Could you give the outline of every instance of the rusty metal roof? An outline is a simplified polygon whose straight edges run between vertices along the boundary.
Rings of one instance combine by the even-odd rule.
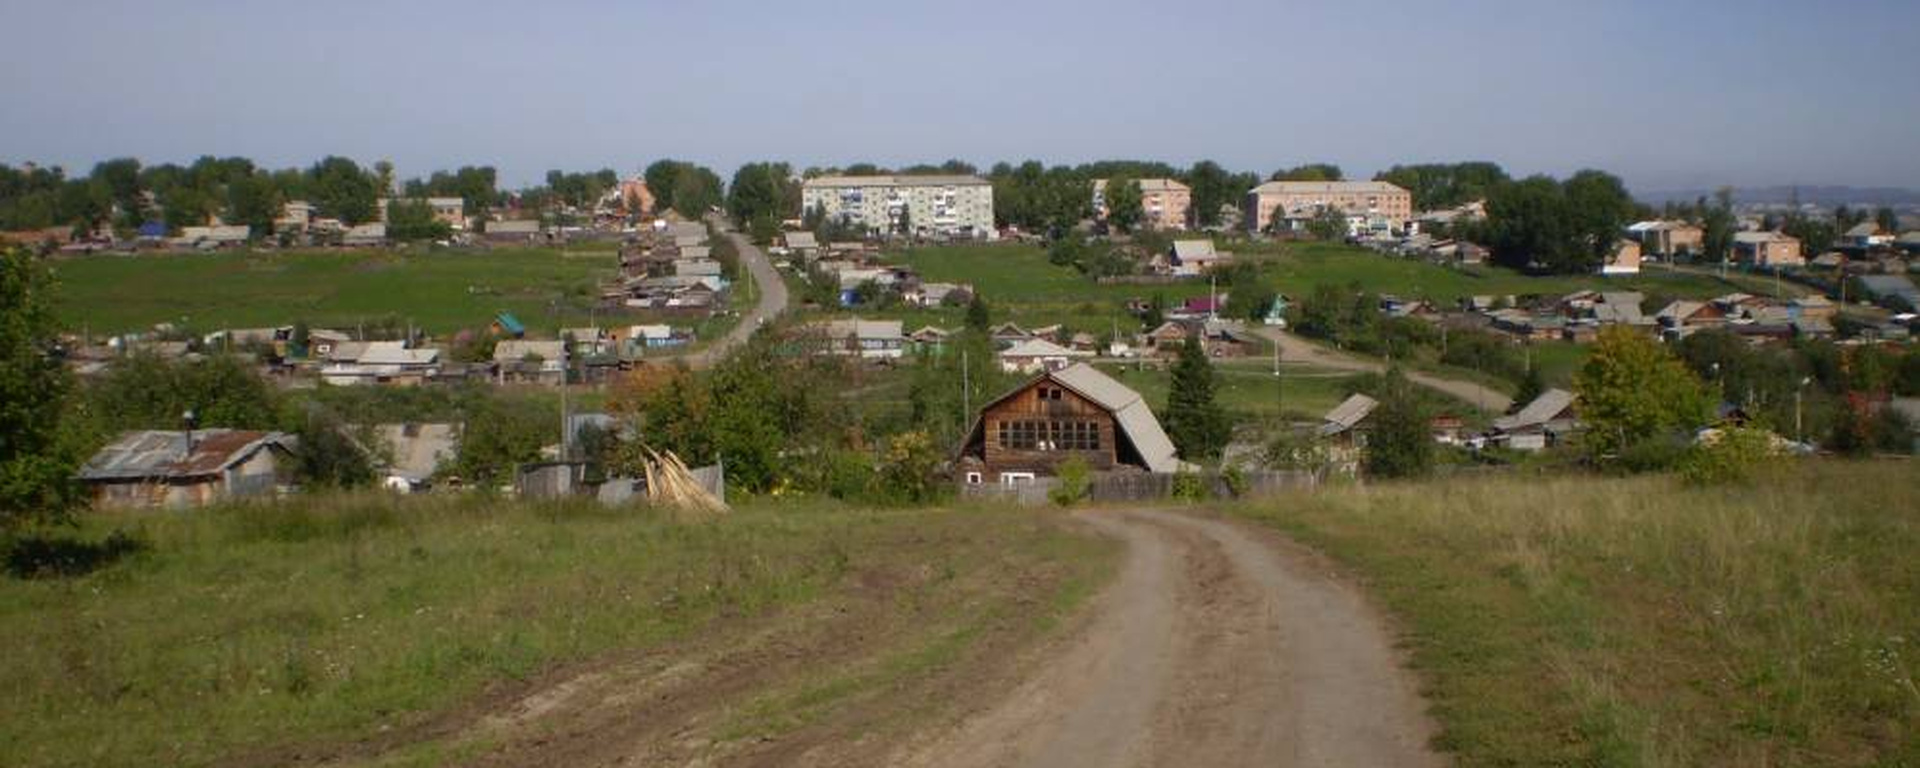
[[[84,480],[123,480],[188,478],[215,474],[244,460],[263,447],[272,445],[291,451],[296,439],[284,433],[225,429],[194,430],[192,449],[189,454],[186,432],[159,430],[132,431],[125,433],[95,454],[79,472],[78,478]]]

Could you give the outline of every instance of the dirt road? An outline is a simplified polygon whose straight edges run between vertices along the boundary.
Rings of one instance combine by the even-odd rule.
[[[1074,618],[1051,634],[1025,634],[1020,621],[993,621],[966,632],[973,642],[939,667],[855,694],[832,693],[917,652],[921,626],[966,613],[964,605],[995,592],[935,586],[936,571],[856,575],[846,597],[758,622],[743,618],[727,630],[683,645],[561,669],[410,729],[333,749],[304,750],[237,764],[379,765],[404,754],[443,754],[442,762],[486,766],[845,766],[1113,768],[1249,766],[1435,766],[1443,762],[1427,748],[1433,729],[1411,676],[1402,669],[1388,629],[1355,589],[1336,577],[1324,559],[1266,530],[1201,514],[1145,510],[1079,512],[1077,521],[1125,543],[1117,574]],[[1051,584],[1062,575],[1042,560],[994,576],[1016,595],[1013,584]]]
[[[1334,350],[1278,328],[1260,326],[1254,328],[1255,332],[1279,344],[1283,358],[1287,362],[1355,372],[1385,373],[1385,362],[1357,356]],[[1415,371],[1407,371],[1408,378],[1415,383],[1456,397],[1481,409],[1495,413],[1504,413],[1512,404],[1511,398],[1503,393],[1470,381],[1448,378]]]
[[[1128,564],[1097,605],[1090,625],[1008,697],[971,716],[950,732],[905,749],[887,764],[919,766],[1420,766],[1442,763],[1426,746],[1432,730],[1413,682],[1401,669],[1382,622],[1351,587],[1333,579],[1313,553],[1231,523],[1171,512],[1086,512],[1085,519],[1129,543]]]

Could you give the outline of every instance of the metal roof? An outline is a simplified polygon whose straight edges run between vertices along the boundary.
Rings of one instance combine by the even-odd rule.
[[[448,423],[397,423],[377,425],[374,429],[375,437],[387,448],[390,459],[386,469],[389,473],[414,482],[424,481],[433,475],[442,461],[449,460],[456,454],[460,425]]]
[[[1171,473],[1181,469],[1175,448],[1143,399],[1138,393],[1084,362],[1045,375],[1051,379],[1112,412],[1117,424],[1132,444],[1152,473]]]
[[[188,450],[188,432],[159,430],[130,431],[125,433],[95,454],[80,470],[78,478],[84,480],[125,480],[190,478],[216,474],[246,459],[263,446],[274,445],[290,451],[296,439],[283,433],[224,429],[216,428],[192,431],[192,451]]]
[[[1572,406],[1576,396],[1568,391],[1556,388],[1547,390],[1513,415],[1496,419],[1493,425],[1497,430],[1508,431],[1520,428],[1544,425]]]
[[[1367,417],[1378,406],[1378,401],[1364,394],[1355,393],[1326,414],[1324,422],[1318,431],[1321,436],[1329,436],[1342,433],[1352,429]]]

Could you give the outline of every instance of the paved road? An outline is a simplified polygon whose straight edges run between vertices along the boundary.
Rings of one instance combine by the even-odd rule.
[[[1284,361],[1353,372],[1385,373],[1385,362],[1334,350],[1291,333],[1268,326],[1253,326],[1255,332],[1279,344]],[[1456,397],[1481,409],[1496,413],[1504,413],[1512,404],[1511,398],[1501,392],[1470,381],[1450,378],[1409,370],[1406,375],[1413,382]]]
[[[744,313],[739,323],[720,339],[682,358],[691,366],[697,368],[705,367],[724,357],[727,352],[745,342],[757,328],[779,316],[788,306],[789,296],[786,284],[765,254],[744,235],[733,230],[724,219],[717,217],[711,219],[723,236],[733,243],[739,255],[740,264],[752,275],[757,302]]]
[[[904,751],[884,764],[923,767],[944,766],[1440,766],[1428,745],[1433,729],[1414,681],[1403,669],[1382,621],[1353,588],[1335,579],[1317,556],[1277,537],[1230,522],[1170,512],[1095,510],[1081,517],[1128,543],[1128,558],[1117,579],[1094,604],[1092,621],[1015,691],[949,730]]]

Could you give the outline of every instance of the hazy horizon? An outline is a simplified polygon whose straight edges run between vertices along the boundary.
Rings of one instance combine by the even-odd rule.
[[[12,40],[0,50],[0,82],[11,106],[0,115],[1,161],[53,163],[82,174],[98,160],[130,155],[152,164],[240,154],[269,167],[304,166],[328,154],[394,162],[402,178],[470,164],[495,165],[504,187],[536,183],[547,169],[633,171],[659,157],[689,158],[728,173],[741,162],[772,158],[802,167],[868,161],[890,166],[947,160],[1070,163],[1121,158],[1188,164],[1203,157],[1250,172],[1325,160],[1362,179],[1395,163],[1491,159],[1518,175],[1596,167],[1620,174],[1635,191],[1797,185],[1920,188],[1920,158],[1907,150],[1920,115],[1920,54],[1899,36],[1920,22],[1920,4],[1870,0],[1830,4],[1706,0],[1677,7],[1635,0],[1598,6],[1510,2],[1424,3],[1390,0],[1365,11],[1310,2],[1221,3],[1197,11],[1136,2],[1029,4],[990,2],[936,9],[856,1],[821,10],[720,2],[675,8],[652,3],[564,2],[527,12],[429,0],[392,7],[355,0],[329,8],[277,2],[150,4],[116,1],[51,5],[8,2]]]

